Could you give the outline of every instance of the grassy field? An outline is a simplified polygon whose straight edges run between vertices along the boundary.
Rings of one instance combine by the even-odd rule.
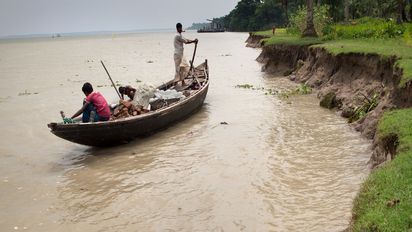
[[[412,109],[408,108],[385,113],[378,124],[377,135],[381,138],[391,135],[396,135],[398,142],[397,153],[394,159],[382,167],[373,171],[362,185],[361,189],[354,202],[353,213],[354,217],[353,226],[354,231],[412,231]],[[303,45],[308,45],[316,47],[322,47],[334,55],[350,53],[371,54],[377,54],[384,58],[395,56],[398,58],[396,65],[403,69],[403,76],[400,83],[401,87],[405,86],[405,83],[412,80],[412,44],[401,38],[394,38],[378,39],[374,38],[352,39],[338,39],[325,41],[315,38],[302,38],[297,35],[290,35],[284,30],[277,29],[276,33],[273,37],[271,30],[255,33],[257,34],[267,36],[265,46],[280,44]]]
[[[264,39],[265,41],[265,45],[288,44],[286,45],[310,45],[319,44],[323,42],[319,39],[317,38],[303,38],[299,37],[301,36],[288,34],[285,29],[282,28],[276,29],[274,37],[271,30],[254,33],[257,35],[267,36],[268,38]]]

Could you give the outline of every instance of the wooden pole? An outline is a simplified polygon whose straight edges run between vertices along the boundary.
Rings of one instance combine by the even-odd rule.
[[[122,98],[116,87],[114,82],[113,81],[110,75],[103,62],[102,60],[101,63],[105,70],[114,88],[120,99],[122,99]]]
[[[194,67],[194,61],[197,48],[197,43],[195,43],[195,45],[194,52],[192,57],[190,71],[192,71]]]

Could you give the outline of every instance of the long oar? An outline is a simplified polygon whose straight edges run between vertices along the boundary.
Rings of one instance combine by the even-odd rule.
[[[197,43],[195,43],[195,45],[194,52],[192,57],[190,71],[193,71],[194,66],[192,65],[194,65],[194,61],[197,48]]]
[[[112,83],[113,86],[116,91],[116,92],[118,95],[121,100],[122,98],[115,85],[115,84],[112,79],[110,75],[103,62],[102,60],[101,63],[105,70],[109,78]]]

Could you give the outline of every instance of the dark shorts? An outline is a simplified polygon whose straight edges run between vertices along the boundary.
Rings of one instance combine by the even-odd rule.
[[[99,116],[97,112],[95,106],[94,108],[93,104],[89,104],[87,108],[83,111],[82,117],[82,121],[85,122],[94,122],[103,121],[107,121],[111,118],[100,116]]]

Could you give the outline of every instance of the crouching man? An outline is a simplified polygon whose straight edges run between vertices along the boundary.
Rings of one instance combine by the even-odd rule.
[[[81,109],[80,109],[70,118],[73,119],[82,114],[82,121],[87,122],[108,121],[110,118],[110,109],[105,98],[98,92],[94,92],[91,84],[87,82],[83,84],[82,90],[86,97],[86,98]]]

